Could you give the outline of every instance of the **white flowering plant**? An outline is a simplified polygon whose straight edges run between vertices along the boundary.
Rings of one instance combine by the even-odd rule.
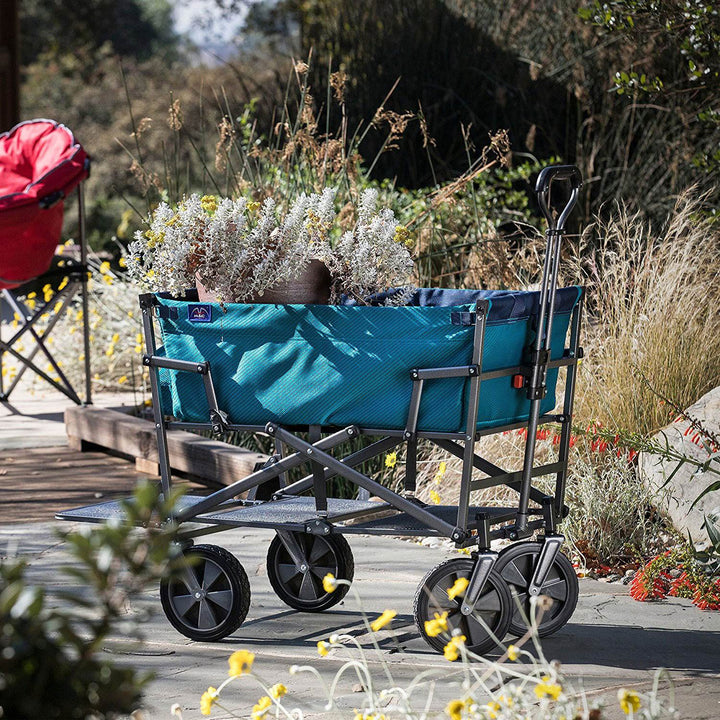
[[[161,202],[148,220],[148,229],[135,233],[135,240],[129,245],[126,261],[129,275],[151,292],[166,291],[177,297],[198,281],[221,302],[261,302],[264,293],[279,284],[297,279],[312,260],[321,260],[329,270],[331,302],[337,302],[343,294],[363,303],[368,295],[407,284],[415,266],[409,249],[413,242],[406,227],[399,224],[392,210],[387,208],[377,210],[378,193],[375,189],[364,190],[351,214],[356,220],[353,228],[342,231],[334,204],[337,190],[328,187],[324,192],[298,196],[281,218],[274,200],[270,197],[261,204],[242,197],[236,200],[193,194],[175,207]]]

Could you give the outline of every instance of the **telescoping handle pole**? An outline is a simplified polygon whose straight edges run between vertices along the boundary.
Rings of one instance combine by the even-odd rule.
[[[540,207],[548,223],[546,234],[547,241],[540,292],[536,336],[531,357],[532,371],[526,394],[531,402],[517,520],[516,529],[523,533],[526,527],[537,430],[541,404],[546,392],[547,365],[550,359],[552,329],[561,245],[565,224],[576,203],[583,177],[577,167],[568,165],[545,167],[538,177],[535,189]],[[551,197],[552,182],[570,182],[570,196],[562,208],[553,207]]]
[[[536,399],[530,394],[531,390],[544,395],[544,372],[551,346],[551,338],[561,245],[561,240],[567,219],[575,205],[582,183],[582,177],[577,166],[548,166],[539,173],[535,189],[540,207],[548,224],[546,235],[547,242],[538,312],[538,325],[535,345],[536,355],[533,359],[535,367],[529,393],[530,399]],[[551,195],[553,181],[570,181],[570,195],[567,202],[559,213],[552,206]],[[535,378],[536,372],[542,376]]]

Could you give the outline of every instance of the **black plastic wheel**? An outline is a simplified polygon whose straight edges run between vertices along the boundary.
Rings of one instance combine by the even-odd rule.
[[[503,578],[510,588],[513,598],[513,613],[509,632],[518,637],[523,635],[529,630],[522,613],[529,619],[531,610],[528,588],[542,548],[542,542],[519,542],[505,548],[500,554],[495,569]],[[539,636],[545,637],[559,630],[572,616],[578,600],[579,586],[575,570],[566,555],[559,552],[540,592],[553,600],[552,606],[542,614],[538,630]]]
[[[468,558],[455,558],[444,562],[432,569],[422,580],[416,593],[414,604],[414,614],[420,633],[430,646],[439,651],[443,650],[453,630],[458,629],[466,638],[466,647],[476,654],[481,655],[495,649],[507,633],[512,613],[512,601],[509,589],[500,576],[493,570],[490,574],[472,614],[467,616],[461,614],[462,595],[452,599],[448,596],[448,591],[460,576],[470,580],[475,561]],[[448,632],[434,637],[429,636],[425,630],[425,622],[444,612],[448,613]]]
[[[161,582],[160,589],[161,604],[168,620],[181,633],[192,640],[217,641],[231,634],[241,625],[248,613],[250,602],[250,585],[244,569],[235,556],[223,548],[212,545],[197,545],[184,552],[185,556],[193,561],[179,577]]]
[[[330,572],[335,578],[352,581],[354,576],[354,562],[352,552],[349,545],[343,536],[334,534],[324,536],[285,531],[284,536],[287,542],[292,544],[301,561],[299,565],[294,562],[289,551],[280,535],[276,535],[270,545],[267,557],[267,567],[268,577],[274,590],[280,599],[294,609],[307,612],[319,612],[327,609],[340,602],[348,592],[350,586],[340,585],[331,593],[326,592],[323,586],[323,578]]]

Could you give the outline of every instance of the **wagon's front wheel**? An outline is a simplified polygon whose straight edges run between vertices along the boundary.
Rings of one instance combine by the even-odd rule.
[[[250,585],[244,569],[235,556],[223,548],[212,545],[196,545],[183,553],[189,561],[179,576],[161,582],[160,589],[161,604],[168,620],[180,633],[193,640],[202,641],[217,641],[231,634],[241,625],[248,613],[250,602]]]
[[[449,592],[459,578],[470,579],[475,561],[467,558],[454,558],[440,564],[431,570],[420,583],[415,597],[414,608],[415,619],[422,636],[433,648],[442,652],[455,630],[466,638],[465,645],[469,650],[478,655],[494,650],[506,635],[512,615],[512,599],[507,585],[494,570],[490,574],[471,615],[462,615],[461,608],[464,592],[451,598]],[[424,623],[439,617],[446,619],[447,629],[437,634],[428,631]]]
[[[505,548],[500,554],[495,569],[503,578],[510,588],[513,598],[513,615],[509,632],[518,637],[523,635],[529,629],[525,618],[529,619],[532,611],[528,589],[543,546],[541,542],[519,542]],[[553,604],[543,614],[538,625],[538,636],[544,637],[556,632],[570,619],[577,605],[579,590],[577,575],[568,557],[561,552],[558,553],[541,589],[541,594],[551,598]]]
[[[334,534],[325,536],[289,531],[278,531],[268,550],[267,563],[268,578],[274,590],[280,599],[294,609],[307,612],[321,612],[340,602],[348,592],[349,586],[345,584],[338,585],[334,592],[327,592],[323,586],[323,579],[328,573],[337,578],[352,582],[354,575],[354,561],[350,546],[342,535]]]

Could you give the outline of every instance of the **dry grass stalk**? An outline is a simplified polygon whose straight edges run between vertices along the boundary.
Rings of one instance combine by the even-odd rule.
[[[698,213],[703,197],[695,197],[692,189],[682,194],[664,230],[657,235],[635,215],[630,215],[621,207],[608,222],[598,222],[591,230],[580,250],[581,266],[577,279],[589,288],[589,309],[585,343],[588,351],[580,384],[579,413],[584,420],[597,420],[609,427],[629,429],[650,434],[668,423],[668,409],[640,379],[640,371],[651,385],[682,407],[687,407],[710,389],[720,384],[720,315],[717,309],[720,302],[720,231]]]

